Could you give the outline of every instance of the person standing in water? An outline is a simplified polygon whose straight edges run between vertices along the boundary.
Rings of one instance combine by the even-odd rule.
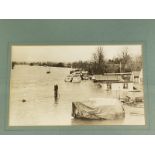
[[[56,85],[58,84],[54,85],[54,97],[56,101],[58,98],[58,85]]]

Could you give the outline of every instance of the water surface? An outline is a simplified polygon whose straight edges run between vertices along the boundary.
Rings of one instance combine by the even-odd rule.
[[[51,73],[49,74],[45,73],[50,69],[48,67],[22,65],[18,65],[12,70],[11,75],[10,102],[9,125],[14,126],[42,126],[47,125],[45,126],[52,125],[144,125],[145,121],[144,120],[144,108],[135,108],[127,106],[125,107],[126,111],[126,115],[125,119],[117,120],[98,120],[100,121],[94,120],[75,120],[71,115],[72,106],[71,105],[73,101],[79,101],[88,100],[89,98],[114,97],[118,98],[123,95],[125,95],[124,92],[112,91],[105,91],[102,89],[97,87],[96,84],[89,80],[83,81],[80,83],[76,83],[64,82],[65,77],[69,74],[70,68],[58,68],[52,67],[50,68]],[[59,91],[59,98],[57,102],[55,102],[54,95],[54,85],[58,83]],[[26,102],[22,102],[23,98]],[[138,112],[138,115],[134,114]]]

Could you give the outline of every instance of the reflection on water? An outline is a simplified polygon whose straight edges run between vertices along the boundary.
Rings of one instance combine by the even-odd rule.
[[[69,74],[70,69],[66,68],[59,68],[51,67],[51,73],[49,74],[46,73],[49,68],[45,67],[35,66],[27,66],[25,65],[21,66],[17,65],[12,71],[11,84],[10,95],[11,93],[10,102],[10,122],[9,120],[10,125],[15,125],[19,126],[26,125],[24,126],[31,125],[91,125],[117,125],[121,124],[126,125],[134,124],[139,125],[144,124],[144,115],[139,115],[137,116],[126,113],[125,119],[121,120],[115,120],[111,121],[107,120],[98,121],[96,120],[91,121],[89,120],[76,120],[71,117],[71,112],[72,108],[71,105],[73,101],[79,101],[88,100],[89,98],[102,97],[117,97],[121,96],[126,95],[125,92],[121,92],[121,94],[117,91],[105,91],[101,88],[99,88],[91,81],[87,80],[80,83],[76,83],[64,82],[65,77]],[[58,86],[58,97],[56,100],[54,97],[54,86],[56,83]],[[144,109],[142,108],[139,110],[144,114]],[[27,102],[21,102],[24,98]]]

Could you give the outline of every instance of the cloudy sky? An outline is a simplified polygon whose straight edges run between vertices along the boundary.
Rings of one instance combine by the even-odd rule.
[[[92,58],[92,54],[96,52],[98,45],[54,45],[32,46],[27,46],[29,45],[23,46],[19,45],[21,46],[12,46],[12,61],[23,61],[27,62],[36,61],[43,61],[62,62],[70,62],[82,60],[89,60]],[[131,56],[141,55],[142,50],[142,46],[140,45],[104,45],[100,47],[103,47],[105,58],[110,59],[120,54],[123,49],[128,48],[128,51]]]

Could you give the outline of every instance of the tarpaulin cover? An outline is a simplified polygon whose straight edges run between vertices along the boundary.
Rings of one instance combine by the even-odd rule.
[[[112,120],[115,119],[124,118],[125,114],[125,112],[122,103],[118,99],[104,98],[92,98],[87,101],[79,102],[73,102],[72,105],[72,116],[75,118],[95,119],[108,119]]]

